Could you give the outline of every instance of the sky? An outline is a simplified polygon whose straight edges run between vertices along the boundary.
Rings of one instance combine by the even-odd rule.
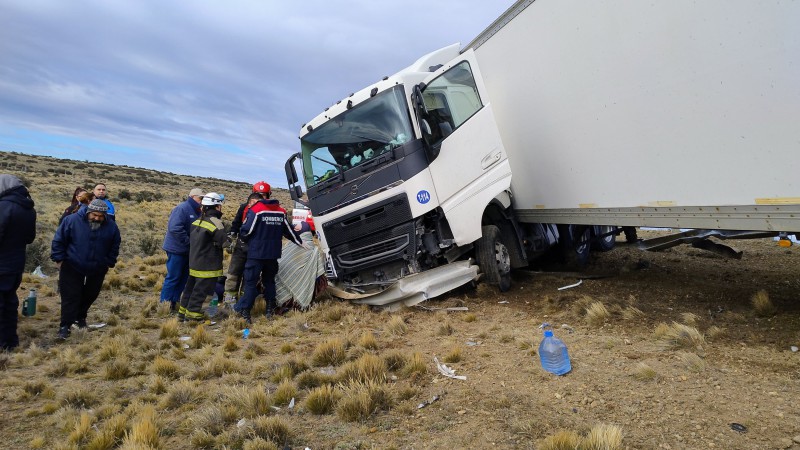
[[[286,187],[284,162],[299,149],[299,128],[336,101],[406,67],[425,54],[457,42],[466,45],[514,2],[510,0],[383,0],[307,0],[302,2],[269,0],[0,0],[0,150],[147,168],[176,173],[248,182],[264,180],[275,186]]]

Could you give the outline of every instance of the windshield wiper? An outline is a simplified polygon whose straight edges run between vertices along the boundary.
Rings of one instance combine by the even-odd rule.
[[[336,163],[319,157],[312,154],[310,156],[313,158],[331,165],[335,167],[339,170],[340,173],[344,171],[345,167]]]

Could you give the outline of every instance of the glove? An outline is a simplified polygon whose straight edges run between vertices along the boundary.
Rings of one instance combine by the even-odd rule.
[[[311,250],[313,248],[310,244],[303,242],[301,245],[302,248],[306,250]]]

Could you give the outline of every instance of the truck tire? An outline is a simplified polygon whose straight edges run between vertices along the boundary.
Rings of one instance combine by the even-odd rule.
[[[510,273],[511,269],[510,256],[509,252],[501,237],[500,229],[494,225],[482,226],[482,237],[475,244],[475,252],[479,268],[484,275],[486,281],[493,284],[497,284],[501,292],[505,292],[509,290],[511,286],[511,280]]]
[[[560,244],[560,250],[563,262],[568,267],[572,269],[580,269],[585,267],[589,262],[591,231],[591,227],[582,225],[558,225]]]
[[[597,239],[593,239],[592,244],[592,249],[603,252],[611,251],[615,247],[616,233]],[[593,226],[592,228],[593,236],[601,236],[612,232],[616,232],[616,227],[612,226]]]

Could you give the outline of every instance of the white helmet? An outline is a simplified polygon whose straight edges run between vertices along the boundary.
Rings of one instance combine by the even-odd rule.
[[[201,205],[208,206],[221,205],[224,201],[224,195],[213,192],[209,192],[203,197],[201,201]]]

